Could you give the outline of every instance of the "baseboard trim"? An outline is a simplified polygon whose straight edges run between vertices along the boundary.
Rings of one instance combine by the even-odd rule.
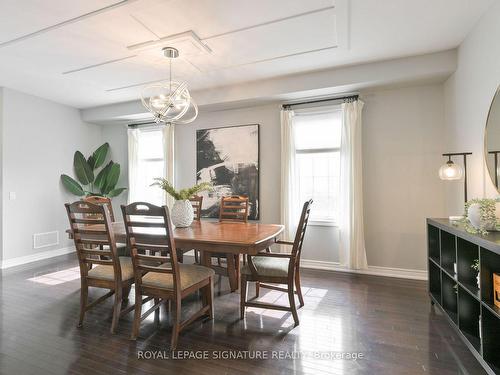
[[[368,266],[368,269],[364,270],[356,270],[348,269],[337,262],[332,262],[302,259],[301,260],[301,266],[302,268],[323,270],[371,275],[389,277],[410,279],[417,280],[427,280],[427,270],[420,270],[396,268],[375,266]]]
[[[301,268],[341,272],[363,274],[399,278],[419,280],[427,280],[427,271],[423,270],[406,269],[374,266],[368,266],[368,269],[364,270],[354,270],[348,269],[336,262],[321,261],[315,260],[301,259]],[[5,269],[30,263],[63,255],[75,252],[75,247],[66,247],[64,248],[37,253],[25,256],[2,260],[0,264],[0,269]],[[188,252],[183,256],[192,257],[192,252]]]
[[[66,247],[58,249],[41,252],[25,256],[2,260],[0,264],[0,269],[5,269],[26,264],[30,263],[63,255],[75,252],[75,248],[72,246]]]

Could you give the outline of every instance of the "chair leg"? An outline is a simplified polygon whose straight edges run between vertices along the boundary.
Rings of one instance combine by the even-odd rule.
[[[204,300],[206,307],[208,304],[209,308],[208,315],[209,319],[213,319],[214,315],[213,300],[213,281],[212,277],[210,277],[209,284],[203,288]]]
[[[296,307],[295,300],[293,284],[293,282],[288,284],[288,294],[290,306],[294,321],[295,324],[293,325],[298,326],[299,324],[299,320]]]
[[[198,264],[200,263],[199,260],[198,252],[195,248],[194,251],[195,263]]]
[[[160,306],[158,306],[158,307],[154,312],[154,321],[155,325],[159,325],[160,319]],[[155,305],[159,303],[160,301],[160,299],[158,298],[154,298],[154,303]]]
[[[128,300],[131,289],[131,287],[132,285],[127,286],[129,287],[123,288],[122,293],[122,300],[124,301]]]
[[[241,270],[240,263],[241,261],[239,253],[234,256],[235,260],[236,278],[237,288],[239,288],[240,281],[241,275]]]
[[[80,306],[80,313],[78,327],[82,327],[86,309],[88,298],[88,286],[86,282],[82,279],[81,285]]]
[[[236,269],[235,258],[233,254],[227,254],[227,270],[231,292],[235,292],[238,288],[238,283]]]
[[[139,329],[141,320],[142,304],[142,296],[140,290],[136,284],[135,291],[135,302],[134,319],[131,337],[132,341],[136,339],[139,333]]]
[[[300,304],[300,308],[304,306],[304,301],[301,289],[300,274],[298,268],[295,272],[295,285],[296,289]]]
[[[245,311],[245,305],[247,298],[247,280],[245,275],[242,275],[241,280],[240,300],[240,319],[244,319]]]
[[[256,294],[255,298],[258,298],[260,294],[260,283],[261,282],[257,281],[256,282],[255,288]]]
[[[172,351],[176,349],[178,341],[179,333],[180,333],[181,313],[181,300],[175,299],[173,301],[174,306],[173,310],[172,319],[173,325],[171,343],[171,349]]]
[[[122,290],[121,285],[120,287],[116,289],[115,294],[113,310],[113,315],[111,327],[111,333],[114,334],[116,330],[120,316],[121,309],[122,303]]]
[[[183,253],[182,249],[177,248],[176,250],[178,262],[183,263]]]

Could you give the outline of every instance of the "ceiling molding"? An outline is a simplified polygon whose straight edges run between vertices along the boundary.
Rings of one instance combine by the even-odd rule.
[[[206,71],[211,72],[221,70],[250,65],[255,64],[272,61],[280,59],[298,56],[306,54],[324,51],[338,48],[338,45],[327,46],[327,47],[310,50],[303,51],[290,54],[277,56],[265,59],[257,60],[245,63],[238,64],[226,66],[219,68]]]
[[[130,55],[132,56],[128,56],[116,59],[110,60],[95,64],[86,66],[63,72],[62,73],[63,75],[70,74],[98,67],[109,64],[126,60],[137,57],[137,55]]]
[[[240,64],[223,67],[206,71],[202,71],[201,69],[186,59],[182,60],[188,63],[201,72],[207,73],[212,72],[239,67],[271,61],[274,61],[279,59],[293,57],[306,54],[324,51],[325,50],[336,49],[338,46],[328,46],[328,47],[311,50],[296,53],[274,57]],[[151,81],[137,83],[135,84],[107,89],[104,91],[110,92],[122,90],[156,83],[164,81],[169,78],[167,78]]]
[[[151,33],[154,37],[158,39],[158,41],[162,37],[157,34],[142,21],[136,16],[132,14],[130,14],[131,19],[132,18],[140,25],[146,30]]]
[[[158,39],[160,40],[150,41],[133,45],[127,47],[128,50],[140,53],[141,52],[163,47],[167,46],[168,44],[172,44],[175,46],[176,43],[189,42],[202,53],[210,53],[213,51],[206,45],[202,41],[194,31],[190,30],[185,32],[174,34]]]
[[[103,13],[129,4],[138,0],[123,0],[113,4],[109,5],[73,18],[66,20],[44,28],[28,34],[0,43],[0,48],[1,48],[23,41],[57,29],[68,25]]]
[[[206,37],[201,38],[202,41],[205,41],[223,36],[229,35],[257,28],[264,26],[270,25],[293,19],[298,18],[309,15],[323,12],[335,9],[335,6],[330,6],[328,7],[320,8],[313,10],[293,15],[286,17],[280,18],[265,22],[246,27],[241,28],[218,34],[213,35]]]

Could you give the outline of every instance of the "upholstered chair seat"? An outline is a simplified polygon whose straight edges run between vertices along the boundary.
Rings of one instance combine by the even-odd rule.
[[[180,288],[182,289],[186,289],[200,282],[209,277],[213,277],[215,274],[214,270],[207,267],[189,264],[179,264]],[[163,289],[174,290],[172,274],[158,273],[152,272],[143,276],[142,281],[142,285],[146,287],[153,287]],[[160,268],[166,268],[167,264],[165,262]]]
[[[252,259],[256,269],[259,276],[284,277],[288,277],[289,262],[291,261],[287,258],[274,258],[262,256],[256,256],[252,258]],[[251,271],[249,265],[247,264],[242,267],[241,272],[246,275],[251,275]]]
[[[97,265],[87,272],[89,278],[105,280],[114,280],[114,273],[113,266],[109,265]],[[119,259],[121,270],[122,281],[129,280],[134,278],[134,273],[133,268],[132,261],[130,257],[119,257]]]

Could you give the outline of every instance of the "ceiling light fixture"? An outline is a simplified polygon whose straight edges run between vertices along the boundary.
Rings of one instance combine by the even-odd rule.
[[[165,57],[169,58],[169,80],[167,83],[155,84],[145,87],[142,92],[141,97],[142,104],[152,113],[155,122],[158,124],[162,123],[167,124],[185,124],[193,122],[196,118],[198,114],[198,107],[191,97],[186,82],[172,81],[172,60],[179,56],[179,52],[176,48],[170,47],[166,47],[162,49]]]

